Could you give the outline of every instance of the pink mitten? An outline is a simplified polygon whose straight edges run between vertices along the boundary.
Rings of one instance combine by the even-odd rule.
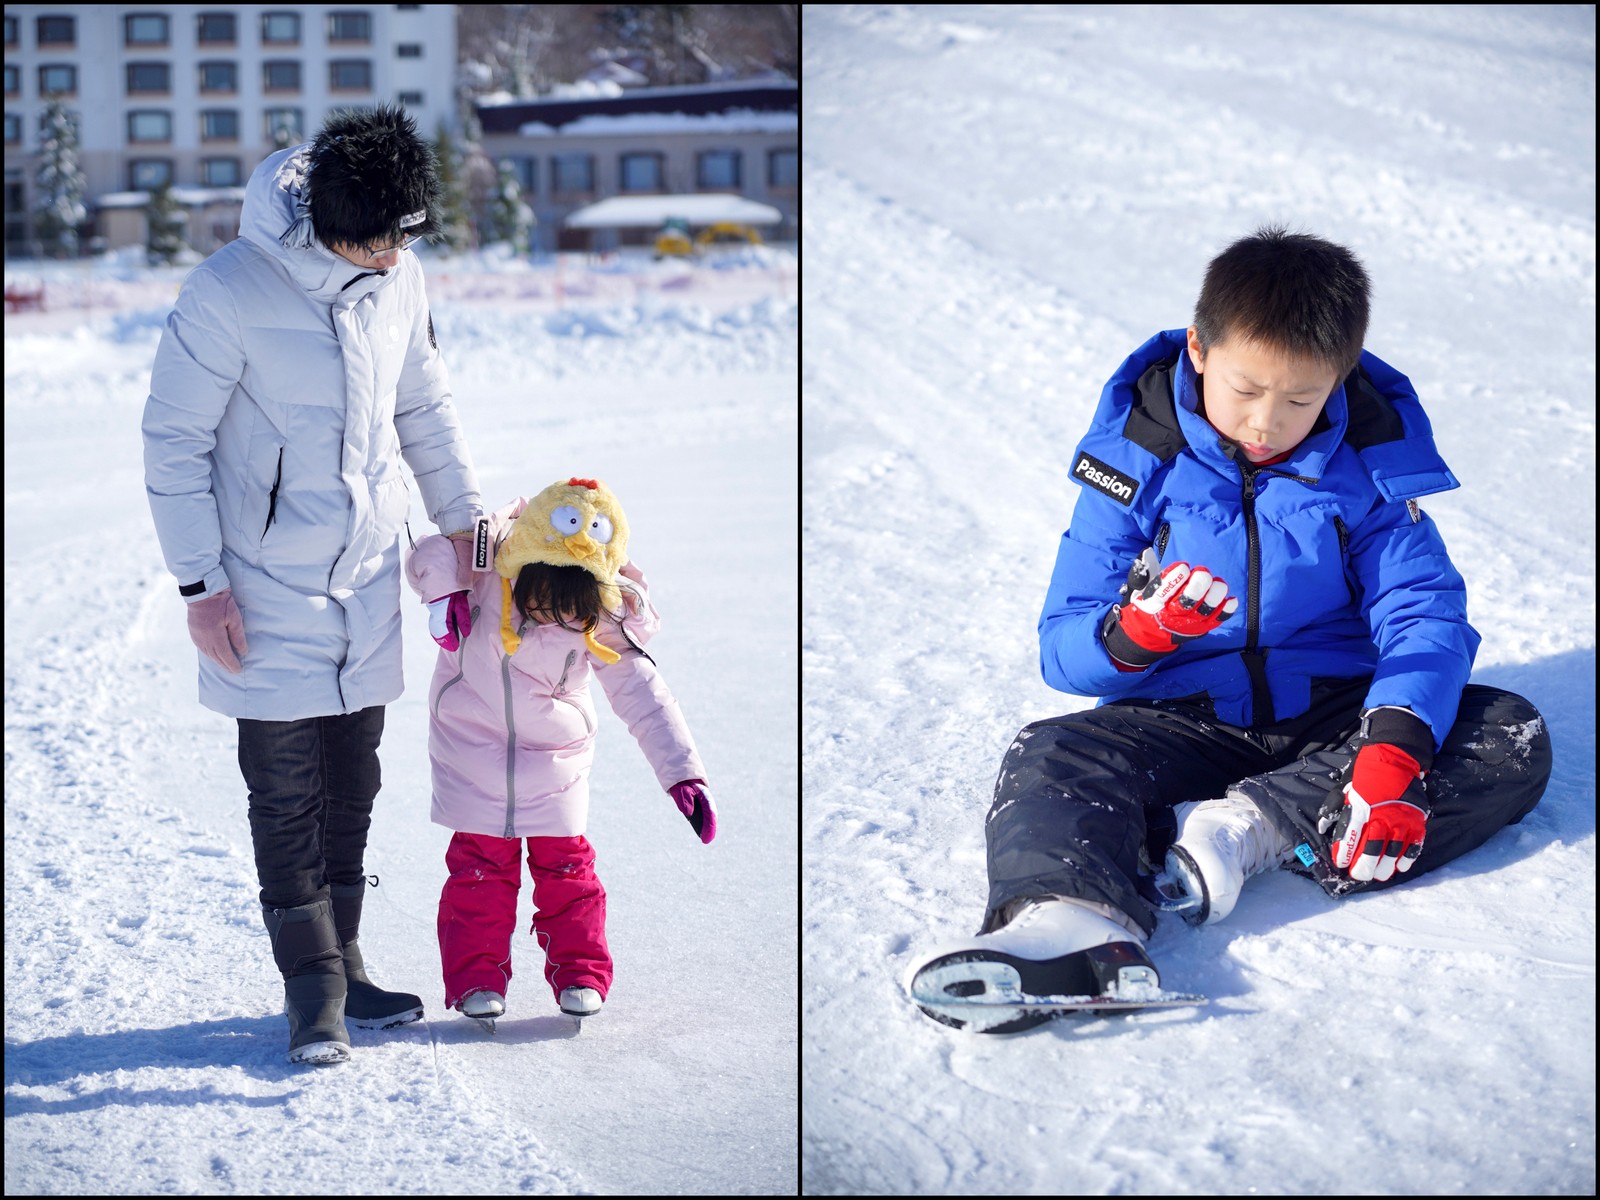
[[[457,591],[427,603],[430,634],[443,649],[454,652],[470,633],[472,625],[471,617],[470,594],[465,591]]]
[[[716,810],[711,796],[703,780],[692,779],[674,784],[668,790],[680,811],[688,820],[703,844],[708,844],[714,839],[716,831]]]

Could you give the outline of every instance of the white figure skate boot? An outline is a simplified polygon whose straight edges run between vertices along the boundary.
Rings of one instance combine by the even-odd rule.
[[[1047,1012],[1014,1013],[990,1025],[974,1020],[976,997],[1025,1006],[1030,997],[1104,995],[1125,986],[1159,987],[1159,978],[1136,933],[1084,904],[1044,897],[1025,906],[1000,928],[939,949],[912,964],[905,979],[908,992],[925,1014],[944,1024],[986,1033],[1010,1033],[1028,1029],[1052,1018]]]
[[[1166,896],[1186,896],[1189,903],[1177,909],[1190,924],[1199,925],[1223,920],[1234,908],[1246,879],[1263,871],[1279,868],[1292,853],[1292,843],[1281,836],[1270,820],[1250,799],[1231,793],[1223,798],[1177,805],[1174,810],[1178,825],[1177,838],[1165,857],[1165,870],[1156,885]]]

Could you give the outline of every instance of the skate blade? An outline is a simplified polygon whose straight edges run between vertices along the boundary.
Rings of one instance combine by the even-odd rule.
[[[424,1015],[424,1008],[418,1007],[402,1013],[378,1018],[353,1018],[346,1014],[346,1025],[369,1030],[378,1030],[389,1029],[421,1020]]]
[[[341,1043],[330,1041],[323,1041],[309,1044],[290,1051],[286,1060],[293,1064],[322,1065],[330,1065],[348,1061],[350,1057],[349,1048]]]
[[[1112,1013],[1207,1004],[1205,996],[1164,991],[1155,984],[1148,967],[1126,967],[1117,983],[1104,994],[1072,995],[1031,995],[1023,992],[1017,969],[1005,962],[969,960],[932,964],[919,972],[912,981],[911,998],[925,1014],[945,1024],[975,1032],[996,1033],[1020,1032],[1050,1020],[1077,1013]]]

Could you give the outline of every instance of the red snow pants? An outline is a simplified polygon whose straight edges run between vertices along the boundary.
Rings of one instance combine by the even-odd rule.
[[[511,953],[521,875],[521,839],[456,832],[445,854],[449,874],[440,898],[438,926],[447,1008],[453,1008],[472,991],[488,989],[505,995],[512,976]],[[605,999],[614,971],[604,934],[605,892],[593,869],[595,851],[583,836],[525,838],[535,906],[531,929],[546,955],[544,976],[557,999],[566,987],[592,987]]]

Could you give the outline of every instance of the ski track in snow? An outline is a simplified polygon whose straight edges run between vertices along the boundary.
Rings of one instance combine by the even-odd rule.
[[[1574,10],[850,6],[821,8],[807,21],[803,401],[803,1177],[807,1194],[1592,1192],[1594,1184],[1594,450],[1593,17]],[[1015,1037],[966,1037],[929,1022],[904,1000],[901,975],[915,956],[977,928],[985,896],[983,820],[1003,750],[1027,722],[1093,704],[1051,691],[1038,677],[1036,615],[1076,493],[1064,467],[1112,368],[1156,330],[1186,324],[1208,257],[1267,217],[1353,244],[1375,280],[1371,346],[1417,385],[1461,490],[1423,500],[1467,579],[1482,644],[1474,677],[1533,697],[1553,730],[1556,776],[1530,818],[1413,886],[1335,904],[1299,877],[1254,879],[1229,921],[1200,931],[1165,921],[1149,947],[1167,986],[1209,994],[1207,1008],[1055,1023]]]
[[[351,1030],[354,1060],[337,1068],[292,1068],[284,1060],[283,993],[262,925],[232,723],[199,707],[181,601],[164,569],[145,499],[139,419],[165,308],[98,315],[77,327],[8,320],[6,551],[6,1183],[8,1192],[267,1194],[275,1192],[501,1194],[790,1192],[797,1180],[793,913],[794,655],[777,646],[750,672],[749,648],[793,622],[796,301],[777,294],[730,307],[652,301],[535,314],[515,307],[434,310],[487,502],[498,505],[580,465],[617,485],[634,517],[636,555],[662,597],[667,626],[652,648],[685,708],[711,772],[723,819],[716,844],[702,848],[664,796],[630,736],[603,703],[591,830],[607,889],[617,978],[607,1009],[582,1032],[549,1001],[522,894],[511,1012],[494,1037],[442,1008],[433,913],[448,833],[428,824],[425,693],[435,650],[405,591],[407,695],[388,709],[384,773],[366,864],[383,882],[367,894],[362,944],[380,983],[422,992],[428,1018],[396,1031]],[[762,603],[712,623],[734,577]],[[707,563],[692,536],[710,514],[718,524],[721,558]],[[704,1011],[711,985],[738,992],[740,1004]],[[415,503],[414,535],[433,531]]]

